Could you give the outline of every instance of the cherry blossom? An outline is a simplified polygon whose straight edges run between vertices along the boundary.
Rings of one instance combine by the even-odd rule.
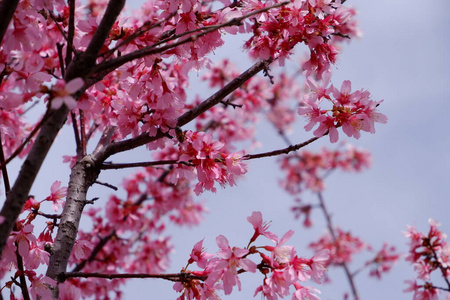
[[[8,279],[0,289],[9,290],[11,298],[51,299],[57,292],[60,299],[120,299],[126,279],[121,277],[110,280],[106,276],[148,274],[174,281],[180,299],[218,299],[220,293],[230,294],[241,287],[241,273],[261,275],[262,285],[255,289],[267,298],[317,299],[319,291],[302,284],[311,279],[317,282],[324,278],[327,265],[350,260],[352,255],[363,243],[348,233],[341,232],[337,242],[326,236],[317,244],[316,253],[309,259],[299,256],[293,246],[286,244],[293,234],[291,229],[280,238],[269,230],[269,224],[257,210],[247,218],[253,229],[247,245],[232,246],[223,233],[215,239],[219,250],[214,254],[203,249],[203,240],[194,244],[185,267],[174,277],[166,274],[174,247],[168,231],[173,225],[192,227],[200,222],[207,211],[206,202],[195,197],[207,191],[216,192],[218,187],[234,186],[248,171],[249,152],[259,143],[255,134],[258,121],[266,117],[280,135],[295,129],[298,115],[307,116],[306,130],[318,137],[328,134],[333,143],[339,139],[339,127],[346,135],[359,138],[362,131],[375,133],[375,123],[385,123],[388,119],[378,111],[379,101],[373,101],[366,90],[351,91],[351,81],[345,81],[339,90],[332,85],[331,75],[345,39],[359,36],[355,11],[339,1],[318,0],[282,2],[278,1],[148,1],[133,13],[122,11],[120,0],[69,1],[23,0],[13,5],[13,14],[1,34],[0,49],[0,131],[5,204],[0,220],[1,252],[0,276]],[[306,152],[281,158],[282,169],[287,177],[282,186],[290,193],[297,194],[308,188],[315,191],[324,190],[323,174],[335,169],[358,171],[370,165],[369,155],[362,150],[350,148],[345,151]],[[63,126],[69,126],[76,146],[67,150],[63,159],[72,174],[66,183],[56,179],[50,186],[50,195],[42,199],[32,188],[41,165]],[[225,44],[225,35],[246,34],[242,46],[257,66],[242,72],[231,61],[213,62],[213,51]],[[141,167],[117,183],[101,182],[98,175],[109,170]],[[434,228],[432,249],[437,253],[442,267],[448,266],[448,249]],[[306,62],[293,64],[295,74],[275,69],[294,57],[302,44],[307,50]],[[118,164],[116,154],[135,149],[145,145],[147,162],[134,162],[134,155],[125,156],[131,161]],[[203,94],[192,95],[192,76],[195,72],[213,92],[207,99]],[[23,168],[14,185],[6,171],[9,163],[18,157],[24,159]],[[109,196],[86,196],[94,183],[119,191]],[[421,261],[413,261],[422,279],[433,271]],[[390,256],[386,248],[375,261],[385,270]],[[302,206],[299,212],[306,217],[305,224],[311,224],[311,206]],[[305,75],[306,85],[303,89],[297,75]],[[45,202],[51,203],[53,212],[46,207]],[[30,118],[29,111],[38,112]]]
[[[51,189],[51,195],[44,199],[44,201],[51,201],[52,203],[52,207],[55,212],[59,210],[62,206],[64,202],[63,198],[67,195],[67,187],[60,187],[61,185],[61,181],[55,181],[52,185],[50,189]]]
[[[76,78],[66,83],[62,80],[58,80],[52,90],[53,97],[51,101],[51,109],[57,109],[61,107],[64,103],[69,109],[74,109],[76,106],[76,101],[72,95],[80,89],[84,84],[83,80],[80,78]]]
[[[424,282],[421,284],[416,280],[408,280],[404,282],[409,285],[403,292],[414,292],[413,299],[439,299],[439,295],[444,291],[446,291],[447,298],[450,293],[450,286],[449,282],[450,276],[450,269],[448,265],[450,247],[447,241],[447,235],[439,229],[440,223],[430,218],[429,223],[430,228],[428,234],[421,233],[414,227],[408,226],[408,231],[404,232],[404,236],[409,239],[408,243],[410,247],[406,261],[411,263],[416,273],[416,278]],[[448,287],[439,287],[432,283],[432,273],[437,273],[442,276]]]
[[[308,123],[305,127],[305,130],[309,131],[318,123],[318,128],[313,132],[315,136],[322,136],[329,133],[331,143],[338,142],[338,133],[337,128],[341,127],[345,134],[350,137],[360,138],[360,131],[375,133],[374,122],[385,124],[387,121],[387,117],[377,111],[377,108],[383,101],[375,101],[370,99],[370,95],[369,91],[359,90],[351,92],[351,81],[343,81],[340,91],[332,85],[326,89],[319,87],[315,81],[309,79],[309,84],[312,88],[318,90],[314,93],[305,95],[297,112],[301,115],[308,117]],[[323,101],[327,101],[331,103],[333,109],[320,109],[320,105]],[[327,76],[322,80],[325,87],[329,81],[329,76],[327,72]]]

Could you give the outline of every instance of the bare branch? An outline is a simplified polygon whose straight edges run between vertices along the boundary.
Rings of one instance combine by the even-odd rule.
[[[163,160],[161,161],[141,162],[130,163],[104,164],[101,167],[101,169],[122,169],[126,168],[145,167],[162,165],[166,165],[171,164],[169,165],[178,164],[192,165],[188,162],[176,160]]]
[[[75,20],[75,0],[68,0],[69,10],[69,19],[68,28],[67,47],[65,61],[66,66],[69,65],[72,59],[73,49],[73,41],[75,33],[75,24],[74,26]]]
[[[20,272],[18,272],[19,274],[19,279],[20,283],[19,286],[22,292],[23,299],[25,300],[29,300],[31,299],[29,293],[25,276],[24,269],[23,259],[21,255],[19,253],[19,247],[18,242],[15,242],[16,250],[15,252],[17,260],[17,267]]]
[[[52,247],[52,253],[46,275],[56,280],[59,274],[65,272],[67,267],[68,261],[74,245],[78,230],[82,212],[84,207],[88,202],[86,197],[88,188],[92,185],[98,175],[95,165],[90,156],[87,156],[75,164],[71,172],[67,196],[66,202],[63,210],[61,219],[55,241]]]
[[[248,154],[243,156],[243,160],[247,160],[265,157],[275,156],[283,154],[288,154],[289,152],[296,151],[310,144],[315,141],[322,137],[314,137],[304,142],[294,145],[289,146],[289,147],[278,150],[256,154]]]
[[[325,201],[324,200],[321,192],[318,192],[317,194],[319,201],[320,206],[325,217],[328,229],[332,237],[332,240],[336,243],[337,239],[333,224],[332,223],[331,217],[325,205]],[[349,269],[347,264],[344,261],[341,265],[344,270],[345,273],[351,289],[354,299],[354,300],[358,300],[359,299],[358,292],[356,288],[352,274]]]
[[[106,187],[110,188],[116,191],[119,189],[115,186],[111,184],[103,182],[96,180],[95,183],[101,185],[105,186]]]
[[[74,133],[75,142],[76,146],[77,160],[79,160],[83,157],[82,152],[81,140],[80,135],[77,124],[76,117],[75,113],[72,110],[70,113],[72,124],[73,129]]]
[[[120,274],[91,273],[83,272],[66,272],[68,273],[63,273],[59,275],[60,280],[65,280],[68,278],[93,278],[91,277],[98,278],[114,279],[123,278],[158,278],[173,281],[180,281],[182,282],[194,279],[199,280],[206,280],[207,276],[203,276],[193,275],[192,273],[188,273],[180,272],[182,273],[160,274],[152,274],[142,273],[132,274],[128,273]]]

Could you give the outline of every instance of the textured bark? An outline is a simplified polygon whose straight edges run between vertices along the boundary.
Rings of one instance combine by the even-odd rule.
[[[100,167],[106,157],[103,155],[106,145],[110,143],[113,132],[114,134],[115,126],[105,131],[92,155],[87,155],[72,168],[69,184],[67,199],[62,214],[62,218],[59,225],[57,234],[51,253],[49,265],[46,275],[58,281],[58,276],[66,271],[69,258],[75,243],[83,209],[86,204],[86,198],[89,187],[94,183],[98,176],[100,171]]]
[[[68,190],[67,199],[62,214],[62,218],[60,222],[56,238],[53,246],[51,250],[52,254],[50,258],[49,266],[46,275],[56,280],[59,274],[65,272],[67,267],[68,261],[74,245],[78,230],[82,212],[87,200],[86,198],[88,189],[93,183],[98,176],[98,172],[90,156],[87,156],[77,163],[72,169]]]

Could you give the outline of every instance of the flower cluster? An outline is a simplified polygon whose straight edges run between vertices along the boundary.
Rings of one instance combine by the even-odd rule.
[[[406,232],[404,232],[404,236],[409,239],[409,253],[405,260],[413,265],[418,279],[424,282],[419,284],[416,280],[407,280],[408,287],[404,291],[414,293],[413,299],[435,300],[439,299],[439,294],[445,293],[448,300],[450,296],[450,245],[446,240],[448,236],[439,229],[440,224],[431,218],[429,222],[430,229],[428,234],[421,233],[414,227],[409,226]],[[436,286],[431,280],[432,273],[436,273],[442,277],[446,286],[442,287]]]
[[[285,244],[292,236],[294,231],[289,231],[281,238],[268,230],[268,223],[264,222],[261,212],[254,212],[247,219],[252,225],[255,231],[246,248],[231,247],[227,238],[221,234],[215,239],[220,250],[215,255],[207,252],[202,248],[203,240],[195,244],[190,256],[187,267],[182,270],[186,275],[184,280],[175,284],[174,289],[182,294],[178,299],[216,299],[218,291],[222,291],[227,295],[232,293],[234,286],[241,290],[240,274],[247,272],[260,272],[264,277],[262,285],[256,288],[255,295],[260,294],[267,299],[274,299],[283,298],[292,294],[292,299],[319,299],[316,294],[321,292],[311,287],[304,286],[303,282],[313,278],[319,284],[325,272],[325,264],[329,257],[329,250],[318,251],[314,256],[308,259],[299,257],[294,247]],[[274,245],[257,246],[253,244],[259,236],[264,236],[276,244]],[[186,269],[195,262],[202,271],[193,271]],[[253,256],[258,263],[249,258]],[[290,287],[294,288],[292,293]]]
[[[359,253],[367,249],[368,245],[359,238],[354,236],[350,232],[346,232],[336,227],[334,238],[329,232],[323,236],[317,241],[310,244],[309,246],[315,251],[319,249],[328,249],[330,252],[330,259],[327,263],[327,265],[333,265],[337,266],[344,263],[348,263],[352,261],[355,254]]]
[[[307,83],[313,93],[305,94],[297,113],[308,118],[308,124],[304,127],[309,132],[316,124],[320,124],[313,134],[318,137],[328,134],[332,143],[337,142],[339,137],[337,128],[341,127],[345,134],[350,137],[360,138],[360,130],[375,133],[374,122],[387,123],[387,117],[376,110],[382,101],[375,101],[370,98],[370,92],[363,90],[351,91],[351,81],[343,81],[340,91],[332,85],[328,87],[329,81],[331,74],[323,77],[321,85],[309,77]],[[328,101],[333,108],[327,109],[320,108],[324,101]]]
[[[201,193],[206,189],[215,193],[216,189],[214,185],[216,181],[223,186],[227,184],[231,185],[235,185],[235,177],[246,173],[247,167],[242,161],[243,151],[236,153],[228,153],[223,151],[224,144],[218,141],[214,141],[210,134],[202,132],[194,132],[188,131],[183,133],[184,142],[180,143],[180,155],[179,160],[189,165],[187,166],[180,166],[171,174],[170,178],[175,185],[181,179],[187,179],[193,177],[188,173],[192,172],[191,164],[195,168],[199,182],[197,184],[194,190],[197,195]]]
[[[303,65],[307,75],[314,73],[320,77],[322,73],[330,69],[331,64],[335,63],[338,51],[333,35],[339,32],[348,37],[355,36],[357,32],[354,20],[354,11],[344,6],[340,2],[324,1],[293,1],[289,4],[257,15],[251,26],[252,37],[247,41],[245,46],[249,49],[252,56],[265,59],[272,58],[279,59],[281,64],[293,53],[292,48],[299,43],[304,43],[308,46],[310,53],[310,59]],[[267,1],[263,3],[259,1],[249,1],[245,11],[260,9],[273,5],[276,1]]]
[[[285,173],[285,177],[281,182],[281,186],[288,192],[293,195],[297,195],[308,189],[314,192],[319,192],[323,190],[325,186],[323,179],[325,175],[334,170],[339,169],[346,171],[360,171],[371,166],[371,156],[369,152],[365,150],[356,148],[350,145],[343,150],[329,150],[324,148],[318,153],[314,153],[305,150],[299,153],[288,155],[280,159],[281,163],[281,170]]]

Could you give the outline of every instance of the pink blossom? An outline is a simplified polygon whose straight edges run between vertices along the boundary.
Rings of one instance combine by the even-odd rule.
[[[72,252],[74,257],[76,261],[79,261],[88,257],[89,254],[94,247],[94,245],[90,242],[86,240],[83,240],[79,239],[75,241],[75,244]]]
[[[417,284],[418,283],[414,280],[407,280],[404,282],[410,286],[402,291],[407,292],[414,292],[413,297],[414,300],[437,300],[439,299],[438,295],[439,291],[428,284],[426,284],[422,286]]]
[[[330,82],[332,73],[328,71],[327,71],[323,73],[322,77],[321,84],[320,84],[314,80],[311,76],[307,77],[306,82],[306,83],[311,90],[316,94],[318,99],[319,99],[323,98],[330,99],[329,93],[333,91],[333,86],[329,87],[328,86]]]
[[[49,261],[50,253],[44,250],[44,246],[43,243],[39,243],[35,244],[31,244],[31,248],[29,252],[28,257],[24,262],[27,267],[31,269],[36,269],[38,268],[40,264],[47,265],[49,264]]]
[[[64,203],[64,199],[62,198],[65,198],[67,194],[67,187],[60,187],[61,185],[61,181],[55,181],[52,185],[50,189],[51,189],[51,195],[44,199],[44,201],[52,201],[52,207],[55,212],[59,210],[62,206]]]
[[[213,254],[207,253],[204,250],[202,246],[203,242],[203,238],[202,240],[196,243],[193,248],[190,255],[190,259],[188,261],[189,264],[196,262],[198,267],[203,269],[206,268],[206,263],[207,265],[208,260],[214,256]]]
[[[373,260],[368,263],[372,265],[369,275],[374,276],[380,279],[382,274],[388,272],[397,261],[399,260],[400,256],[396,251],[395,246],[390,246],[386,243],[384,243],[382,249],[378,252]]]
[[[76,300],[81,299],[81,293],[80,289],[67,281],[63,283],[58,284],[59,294],[59,300]]]
[[[252,224],[254,229],[255,229],[255,233],[254,234],[250,240],[249,244],[255,241],[256,239],[259,235],[263,235],[270,239],[273,241],[279,240],[277,236],[271,232],[267,231],[270,225],[268,222],[264,222],[264,221],[262,217],[262,213],[258,211],[254,211],[251,216],[247,217],[248,222]]]
[[[235,247],[231,248],[226,237],[221,235],[216,238],[217,244],[221,250],[221,251],[217,253],[218,257],[214,262],[214,269],[206,281],[207,284],[211,285],[221,278],[223,282],[223,288],[226,295],[230,294],[232,292],[233,286],[238,285],[240,291],[241,286],[237,271],[238,271],[238,267],[253,273],[256,271],[256,263],[245,257],[249,252],[249,250]]]
[[[276,242],[276,246],[265,246],[264,248],[267,250],[272,252],[271,257],[272,264],[273,264],[275,260],[276,262],[281,263],[285,263],[289,262],[290,259],[293,252],[294,251],[295,251],[293,246],[285,245],[284,244],[291,238],[294,233],[294,231],[290,230],[284,234],[282,238],[278,240],[277,238]]]
[[[56,284],[55,280],[43,275],[36,276],[34,275],[29,275],[28,277],[31,283],[30,289],[30,293],[34,300],[35,299],[50,299],[52,298],[52,294],[51,287],[56,285],[54,284]]]
[[[83,80],[80,78],[76,78],[66,83],[64,80],[58,80],[54,87],[52,89],[53,97],[51,101],[51,109],[57,109],[61,107],[61,105],[65,104],[71,110],[75,108],[77,104],[75,100],[72,95],[80,89],[84,84]]]
[[[320,300],[320,298],[315,294],[320,294],[320,291],[312,287],[303,286],[298,283],[294,283],[296,284],[294,285],[296,289],[292,297],[292,300],[302,300],[306,299],[311,300]]]
[[[324,276],[325,271],[327,271],[326,266],[328,265],[330,257],[330,251],[327,249],[323,249],[317,253],[311,258],[310,265],[312,271],[311,275],[314,280],[318,283],[321,283],[320,279]]]
[[[15,237],[15,241],[17,244],[17,249],[20,255],[26,260],[28,259],[32,245],[36,243],[36,238],[33,234],[34,225],[31,224],[27,224],[20,228],[18,232],[12,232]]]

